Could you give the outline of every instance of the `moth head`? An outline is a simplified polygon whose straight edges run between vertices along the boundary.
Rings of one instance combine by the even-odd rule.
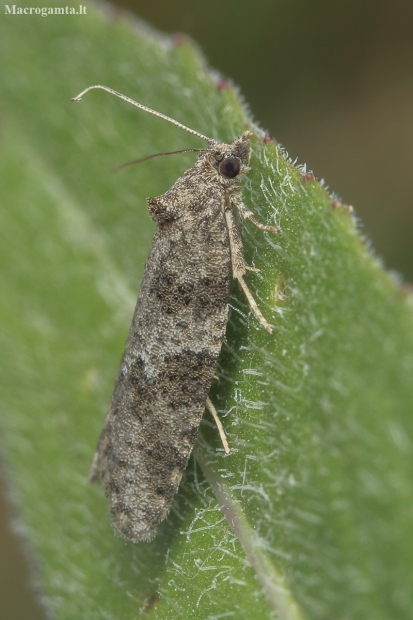
[[[159,153],[151,155],[142,159],[132,161],[118,167],[117,169],[132,165],[163,155],[175,154],[180,152],[197,151],[203,153],[198,157],[197,166],[206,167],[209,173],[212,169],[208,167],[212,164],[213,174],[217,174],[221,182],[225,185],[230,185],[249,170],[248,166],[250,157],[250,140],[251,132],[247,131],[230,145],[223,143],[219,143],[212,139],[184,125],[178,121],[143,105],[108,87],[100,85],[94,85],[88,87],[77,96],[72,99],[74,101],[81,101],[82,97],[88,92],[94,89],[101,89],[124,100],[138,108],[163,119],[208,142],[209,146],[207,149],[185,149],[178,151]]]
[[[231,144],[211,142],[209,154],[209,160],[219,177],[228,184],[232,182],[236,182],[238,178],[250,170],[248,165],[250,158],[250,142],[249,137],[252,133],[247,131]]]

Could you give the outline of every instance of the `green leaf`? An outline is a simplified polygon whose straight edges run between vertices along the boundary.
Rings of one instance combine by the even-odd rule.
[[[322,185],[293,166],[250,120],[235,91],[209,71],[191,42],[171,41],[141,26],[128,14],[121,16],[87,6],[87,16],[2,16],[0,43],[4,63],[1,87],[2,133],[0,163],[2,170],[1,257],[1,411],[2,446],[11,488],[20,511],[20,525],[38,565],[38,575],[48,607],[61,619],[201,618],[380,619],[412,617],[413,499],[412,471],[413,351],[412,298],[384,271],[360,240],[350,210],[332,199]],[[278,237],[243,224],[246,259],[262,272],[248,274],[248,281],[265,317],[276,326],[272,337],[257,324],[240,292],[234,286],[230,321],[212,397],[221,414],[233,453],[225,457],[208,414],[171,513],[153,543],[128,544],[113,535],[102,490],[85,481],[111,392],[153,232],[144,197],[164,193],[195,158],[190,155],[162,158],[111,175],[115,165],[157,152],[203,146],[198,139],[97,90],[76,105],[69,101],[87,85],[103,83],[211,137],[229,141],[247,129],[254,130],[252,168],[245,185],[245,202],[262,222],[281,227]]]

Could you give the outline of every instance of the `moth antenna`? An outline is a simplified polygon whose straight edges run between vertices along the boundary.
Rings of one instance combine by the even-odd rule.
[[[96,89],[101,89],[110,93],[144,111],[148,112],[165,120],[192,134],[197,136],[206,141],[210,143],[214,143],[214,140],[205,136],[202,134],[194,130],[189,128],[177,121],[161,113],[151,109],[118,92],[108,87],[100,85],[94,85],[87,88],[83,91],[77,96],[71,99],[76,102],[81,100],[84,95],[91,90]]]
[[[150,155],[143,158],[124,163],[116,167],[112,172],[116,172],[124,168],[139,164],[156,157],[170,155],[183,153],[188,152],[207,152],[209,149],[194,149],[184,149],[171,152],[162,152]]]

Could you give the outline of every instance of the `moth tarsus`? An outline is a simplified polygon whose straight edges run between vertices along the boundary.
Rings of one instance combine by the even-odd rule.
[[[214,406],[210,398],[207,397],[205,405],[206,409],[210,412],[213,417],[219,433],[223,446],[225,454],[230,454],[230,449],[222,423]]]
[[[262,314],[244,278],[247,271],[259,271],[245,265],[242,243],[233,210],[263,231],[280,232],[276,227],[261,224],[244,204],[238,181],[249,170],[251,133],[247,131],[231,144],[220,143],[107,87],[98,85],[87,88],[73,100],[78,101],[91,89],[102,89],[207,141],[209,148],[201,149],[194,166],[185,172],[164,195],[147,199],[150,215],[157,223],[126,346],[109,408],[89,476],[90,481],[99,480],[105,485],[115,532],[131,541],[151,540],[155,536],[159,523],[167,516],[193,447],[205,408],[211,412],[219,430],[225,453],[230,451],[224,430],[209,395],[227,325],[231,278],[236,278],[257,320],[271,334],[273,329]]]

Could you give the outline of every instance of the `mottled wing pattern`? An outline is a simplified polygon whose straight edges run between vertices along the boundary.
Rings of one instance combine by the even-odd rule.
[[[147,264],[129,335],[126,351],[121,364],[112,399],[90,474],[90,480],[100,479],[105,485],[115,529],[121,535],[130,540],[149,540],[154,537],[158,525],[169,511],[195,441],[213,378],[227,323],[231,266],[227,226],[223,215],[224,191],[219,185],[212,186],[198,168],[187,171],[164,196],[147,200],[151,214],[158,223]]]

